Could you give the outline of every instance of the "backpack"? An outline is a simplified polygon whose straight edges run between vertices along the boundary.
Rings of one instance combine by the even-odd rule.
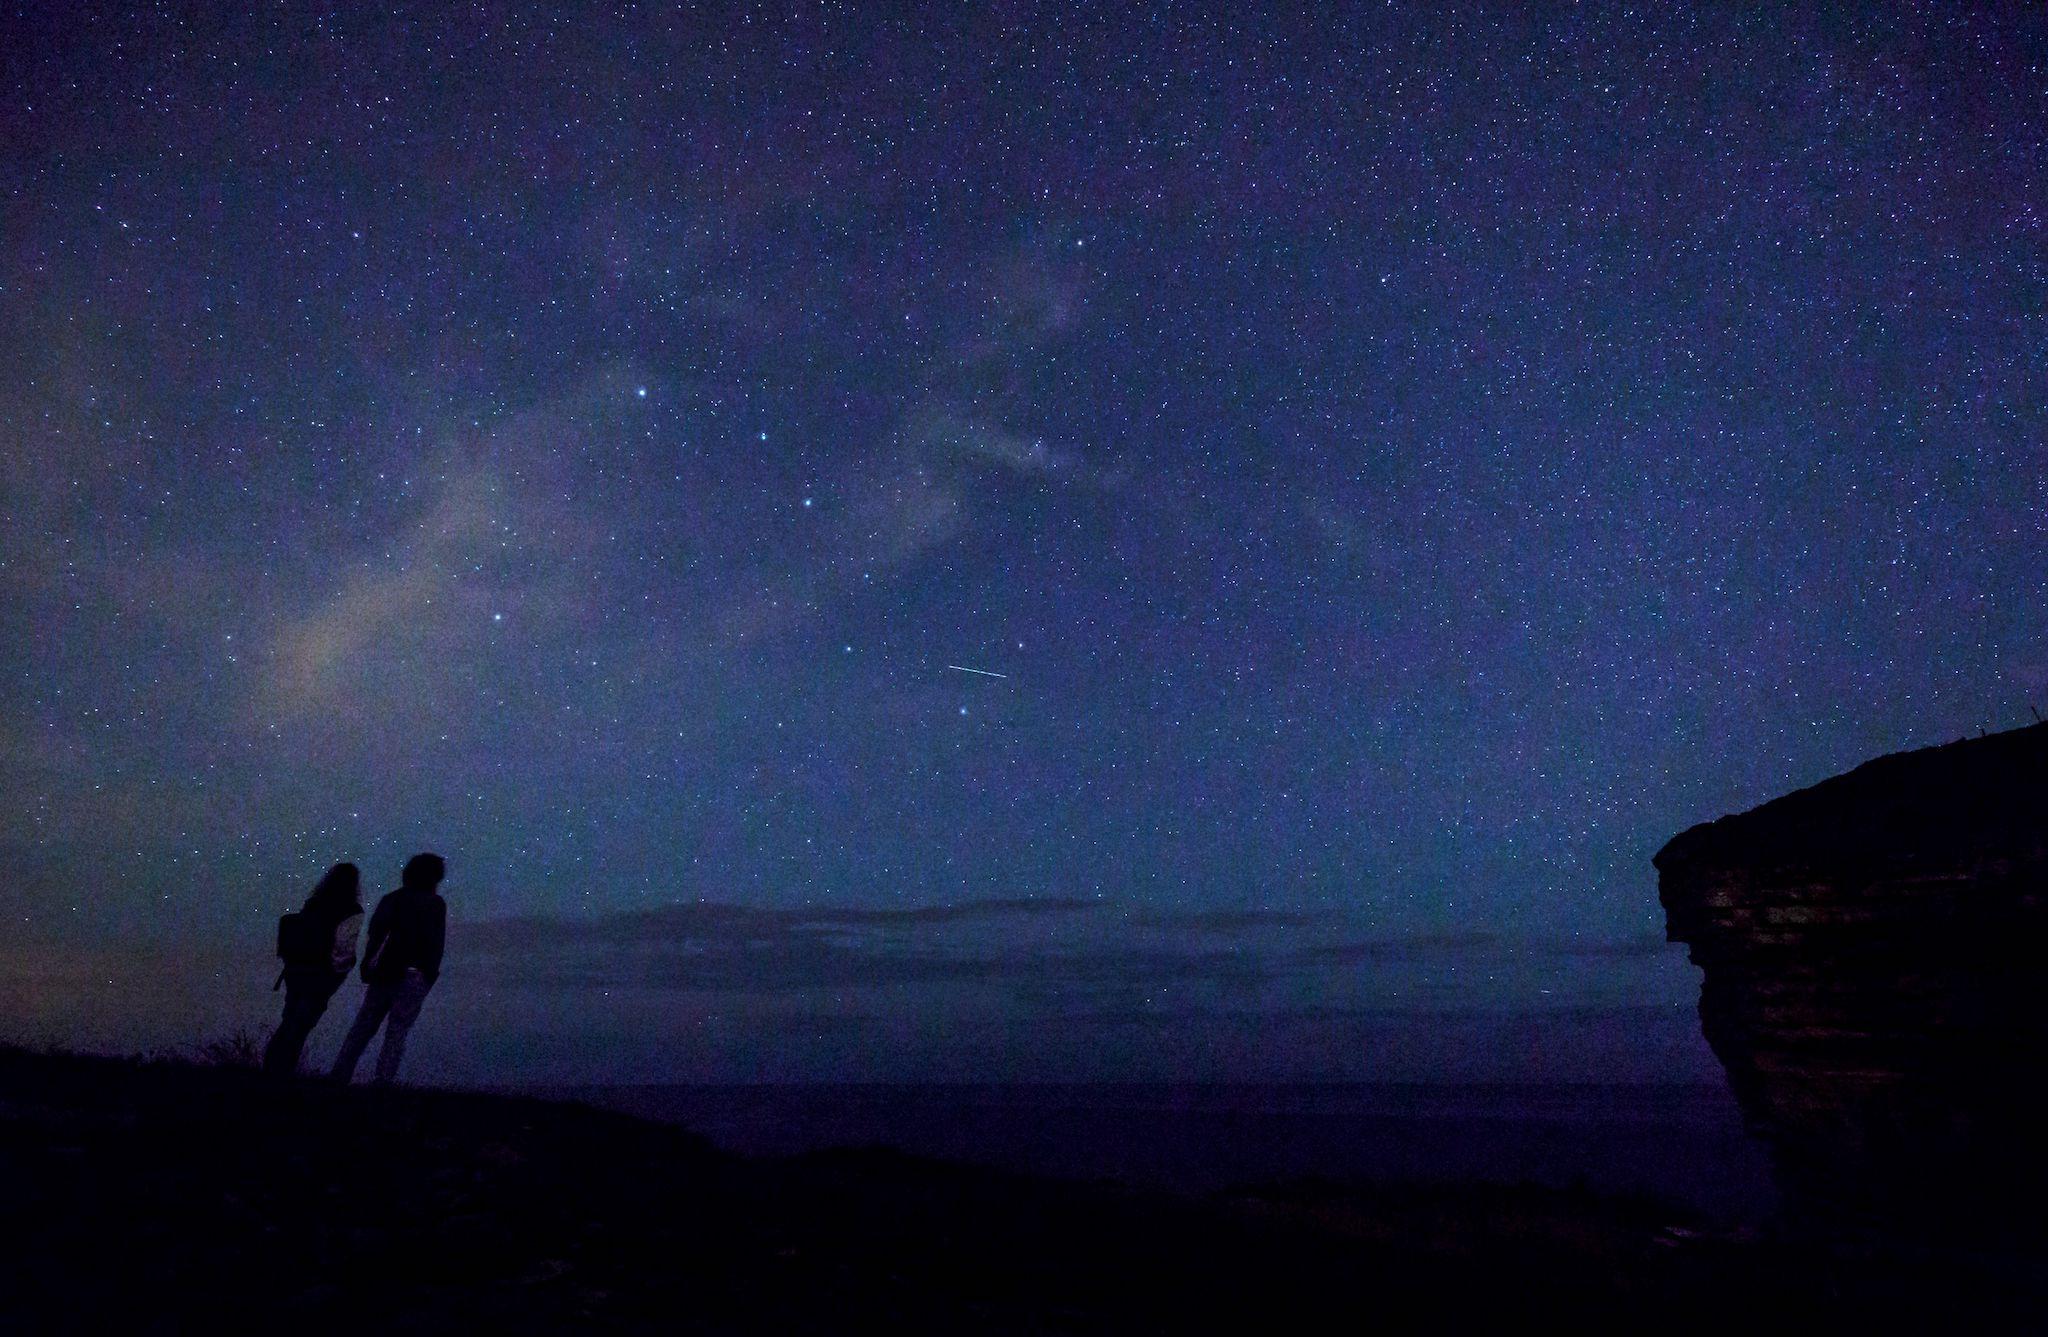
[[[331,930],[324,929],[317,919],[303,911],[285,912],[279,919],[277,934],[277,955],[287,967],[325,964],[331,949]]]

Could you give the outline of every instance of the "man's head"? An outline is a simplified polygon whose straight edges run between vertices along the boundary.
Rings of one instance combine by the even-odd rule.
[[[420,853],[408,860],[402,871],[402,886],[411,889],[434,890],[445,877],[445,862],[439,855],[431,853]]]

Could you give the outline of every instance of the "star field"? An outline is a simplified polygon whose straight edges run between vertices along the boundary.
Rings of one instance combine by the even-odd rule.
[[[1675,831],[1894,749],[2020,723],[2047,704],[2048,25],[2029,10],[1922,5],[1855,19],[1622,7],[1340,6],[1341,17],[1025,5],[915,19],[852,7],[460,7],[14,7],[0,22],[0,779],[0,899],[20,1029],[141,1035],[141,1018],[233,1008],[276,913],[343,857],[380,885],[418,847],[450,859],[450,990],[476,944],[464,1026],[503,1068],[639,1074],[1095,1073],[1087,1042],[1205,1075],[1577,1071],[1516,1027],[1593,1025],[1603,1072],[1695,1063],[1692,969],[1664,946],[1648,855]],[[736,954],[715,988],[681,967]]]

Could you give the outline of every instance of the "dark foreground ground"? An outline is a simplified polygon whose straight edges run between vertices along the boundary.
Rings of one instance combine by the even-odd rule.
[[[512,1091],[587,1104],[688,1127],[724,1149],[750,1155],[785,1156],[847,1146],[888,1146],[917,1156],[970,1163],[1034,1176],[1110,1180],[1198,1197],[1244,1185],[1318,1178],[1350,1181],[1537,1183],[1560,1189],[1582,1183],[1608,1196],[1653,1195],[1730,1224],[1763,1220],[1779,1206],[1767,1155],[1747,1133],[1726,1084],[1372,1084],[1140,1083],[617,1085]]]
[[[839,1151],[776,1159],[727,1155],[686,1131],[580,1105],[459,1092],[342,1090],[238,1070],[0,1051],[0,1179],[9,1245],[0,1251],[0,1330],[280,1331],[1133,1332],[1459,1328],[1479,1322],[1681,1328],[1812,1321],[1886,1328],[1979,1321],[2009,1328],[2040,1314],[2042,1295],[2027,1260],[1975,1251],[1820,1243],[1774,1229],[1704,1228],[1657,1201],[1535,1186],[1298,1184],[1190,1195],[1028,1177],[875,1151]]]

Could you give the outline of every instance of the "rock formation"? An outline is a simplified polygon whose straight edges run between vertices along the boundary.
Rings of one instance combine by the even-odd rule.
[[[1753,1130],[1771,1142],[1783,1184],[1797,1201],[1909,1214],[1924,1222],[2042,1217],[2048,1181],[2048,724],[1882,758],[1749,811],[1697,826],[1674,838],[1655,858],[1670,939],[1686,943],[1704,975],[1700,1006],[1703,1029]]]

